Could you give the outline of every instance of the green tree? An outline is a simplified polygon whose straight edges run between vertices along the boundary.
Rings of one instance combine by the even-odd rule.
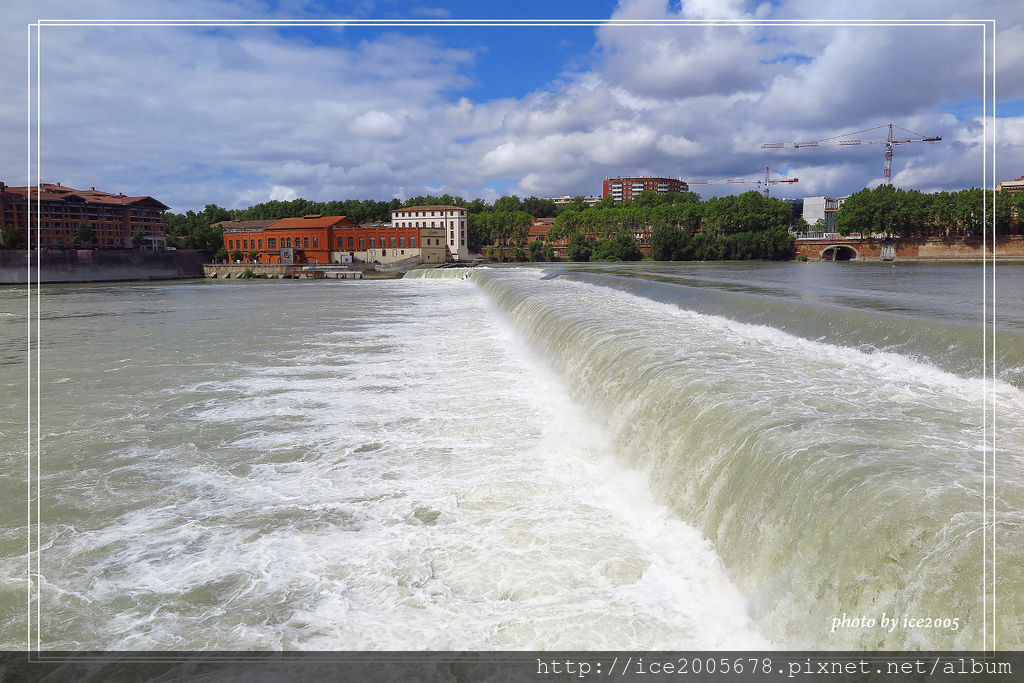
[[[539,240],[534,240],[529,243],[527,248],[529,252],[530,260],[536,262],[545,260],[544,247],[544,243]]]
[[[141,249],[145,244],[146,233],[143,229],[139,228],[135,228],[132,232],[132,247],[137,249]]]
[[[627,228],[622,227],[612,237],[598,240],[593,249],[590,260],[636,261],[642,258],[641,252],[634,236]]]
[[[566,251],[567,258],[572,261],[589,261],[592,253],[592,247],[588,239],[582,233],[576,232],[569,239]]]
[[[235,249],[230,252],[230,259],[235,262],[239,261],[243,258],[243,254],[240,249]]]
[[[214,262],[222,262],[228,258],[228,252],[223,246],[214,252],[213,257]]]
[[[545,242],[543,245],[543,260],[549,262],[553,262],[556,260],[553,245],[549,243]]]
[[[688,255],[688,246],[689,236],[681,229],[672,225],[662,224],[654,227],[650,240],[652,257],[658,261],[666,261],[685,260]]]
[[[495,200],[493,210],[496,212],[502,212],[509,213],[523,210],[521,199],[520,201],[519,196],[511,195],[501,197]]]
[[[255,250],[251,250],[253,251],[249,251],[246,255],[249,260],[255,262],[259,256],[259,252]]]
[[[25,243],[25,236],[22,230],[13,224],[6,224],[0,232],[0,244],[7,249],[18,249]]]
[[[74,236],[74,242],[82,244],[95,242],[96,234],[93,224],[85,221],[82,221],[77,224]]]

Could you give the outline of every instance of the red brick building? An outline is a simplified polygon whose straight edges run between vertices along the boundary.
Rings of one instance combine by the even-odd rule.
[[[440,228],[396,227],[386,223],[358,225],[344,216],[323,216],[315,214],[297,218],[284,218],[265,225],[230,225],[243,222],[222,222],[224,246],[228,252],[241,251],[243,262],[250,262],[249,254],[254,251],[258,253],[254,262],[274,264],[323,264],[356,261],[389,263],[419,256],[423,262],[443,263],[445,259],[444,233]]]
[[[602,197],[611,197],[617,201],[627,201],[645,191],[651,191],[662,194],[673,192],[688,192],[688,184],[680,178],[675,178],[644,176],[636,176],[634,177],[623,177],[605,178],[603,184]]]
[[[21,229],[25,238],[24,245],[29,245],[29,206],[31,198],[32,215],[31,247],[53,248],[93,248],[116,249],[133,247],[133,233],[138,230],[145,234],[145,248],[163,249],[166,245],[164,213],[169,207],[149,196],[128,196],[90,189],[84,191],[56,184],[42,184],[38,187],[9,187],[0,181],[0,218],[4,225],[13,225]],[[82,222],[91,224],[96,236],[91,242],[75,243],[75,231]],[[36,232],[36,206],[42,215]]]

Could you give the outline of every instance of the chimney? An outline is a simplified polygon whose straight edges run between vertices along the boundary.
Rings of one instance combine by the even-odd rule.
[[[94,191],[96,190],[95,186],[91,186],[91,190]]]

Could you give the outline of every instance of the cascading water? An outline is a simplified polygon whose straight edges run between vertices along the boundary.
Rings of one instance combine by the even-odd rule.
[[[536,268],[425,272],[422,277],[469,277],[480,286],[534,351],[567,382],[576,401],[607,427],[615,454],[644,475],[657,496],[710,539],[766,637],[787,648],[970,649],[981,645],[985,610],[984,561],[991,552],[999,558],[999,590],[994,629],[1000,648],[1020,648],[1023,642],[1019,624],[1024,583],[1024,445],[1024,398],[1018,388],[996,379],[993,389],[999,416],[999,469],[994,512],[999,523],[995,547],[983,547],[984,504],[982,411],[986,408],[985,383],[927,363],[928,347],[937,338],[933,329],[923,331],[922,352],[867,351],[694,311],[565,276],[544,279]],[[842,334],[856,335],[858,319],[844,321]],[[883,629],[882,616],[897,621]]]

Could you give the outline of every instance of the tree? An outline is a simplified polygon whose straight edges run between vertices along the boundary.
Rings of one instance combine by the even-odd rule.
[[[6,224],[0,232],[0,243],[7,249],[16,249],[20,247],[24,244],[25,238],[23,231],[13,224]]]
[[[534,217],[553,217],[555,214],[555,204],[553,200],[549,199],[542,199],[532,196],[522,200],[522,210]]]
[[[235,249],[230,252],[230,256],[231,260],[236,262],[241,260],[243,258],[243,254],[240,249]]]
[[[591,260],[635,261],[642,258],[641,252],[634,236],[627,228],[622,227],[611,238],[599,240],[595,246],[591,255]]]
[[[259,256],[259,252],[255,250],[251,250],[246,254],[247,258],[251,261],[256,262]]]
[[[132,232],[132,247],[138,249],[142,248],[145,243],[146,233],[143,229],[139,228],[135,228]]]
[[[543,260],[549,262],[554,262],[555,260],[554,248],[552,244],[545,242],[543,245]]]
[[[544,243],[539,240],[533,240],[528,245],[529,256],[531,261],[537,262],[545,260],[544,247]]]
[[[572,235],[569,240],[566,251],[568,259],[572,261],[589,261],[591,257],[592,249],[590,242],[581,233],[577,232]]]
[[[522,210],[522,203],[518,196],[512,195],[498,198],[494,203],[494,212],[504,212],[509,213]]]
[[[95,241],[96,237],[95,229],[91,223],[84,221],[82,221],[77,224],[74,236],[74,241],[77,243],[91,243]]]
[[[664,261],[685,260],[688,250],[688,244],[689,236],[679,228],[665,224],[654,227],[650,240],[652,257],[658,261]]]
[[[228,257],[228,252],[224,247],[220,247],[213,255],[214,262],[220,262],[226,260]]]

